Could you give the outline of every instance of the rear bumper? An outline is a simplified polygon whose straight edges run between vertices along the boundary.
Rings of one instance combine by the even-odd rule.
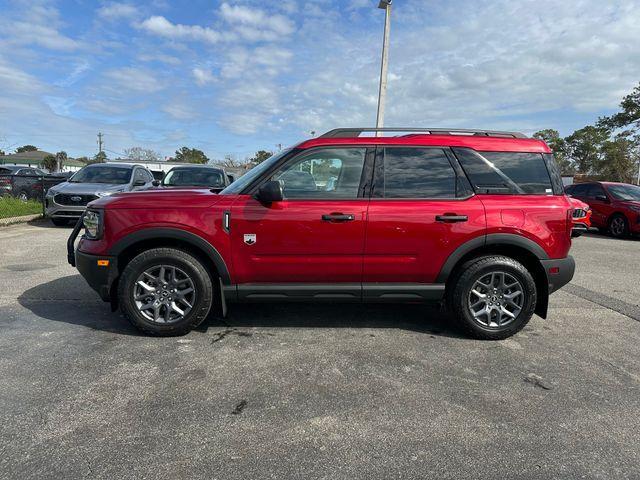
[[[572,280],[575,270],[575,262],[572,256],[568,256],[565,258],[559,259],[541,260],[541,263],[545,271],[547,277],[549,293],[552,293],[561,288]]]
[[[118,272],[117,263],[117,257],[91,255],[75,250],[75,266],[91,287],[99,294],[103,301],[109,302],[111,300],[110,291],[114,281],[116,280]],[[98,260],[108,260],[108,266],[102,266],[98,264]]]

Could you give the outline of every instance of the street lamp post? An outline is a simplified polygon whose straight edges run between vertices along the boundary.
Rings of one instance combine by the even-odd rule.
[[[391,8],[392,0],[380,0],[378,8],[385,10],[385,21],[383,41],[380,78],[379,85],[379,89],[376,124],[376,128],[382,128],[384,124],[384,118],[385,104],[387,85],[388,46],[389,41]],[[381,132],[376,131],[376,136],[380,136]]]

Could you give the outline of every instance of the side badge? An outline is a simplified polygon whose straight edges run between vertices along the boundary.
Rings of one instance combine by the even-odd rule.
[[[244,234],[244,243],[248,245],[252,245],[256,243],[256,234]]]

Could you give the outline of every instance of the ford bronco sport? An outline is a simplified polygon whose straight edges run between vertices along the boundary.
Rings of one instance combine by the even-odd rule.
[[[504,339],[523,328],[534,313],[546,319],[548,295],[572,280],[575,262],[568,254],[571,244],[572,210],[551,152],[545,142],[509,132],[425,129],[336,129],[272,156],[217,194],[205,189],[167,189],[118,194],[92,201],[68,240],[69,259],[97,292],[143,331],[156,335],[184,334],[202,322],[210,312],[225,316],[229,302],[284,301],[442,302],[468,334],[483,339]],[[361,136],[368,131],[413,133],[393,136]],[[75,240],[83,226],[85,230],[75,250]]]

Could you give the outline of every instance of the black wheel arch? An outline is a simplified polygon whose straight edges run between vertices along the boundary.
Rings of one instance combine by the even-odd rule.
[[[443,283],[448,286],[456,277],[461,267],[470,259],[488,255],[500,255],[513,258],[523,264],[531,273],[534,278],[538,293],[535,313],[541,317],[546,319],[548,307],[549,286],[547,275],[541,261],[549,258],[543,248],[535,242],[527,238],[513,234],[489,234],[489,235],[477,237],[465,243],[459,247],[449,256],[436,279],[436,283]]]
[[[130,260],[143,251],[154,248],[167,247],[179,248],[188,252],[200,259],[210,273],[213,283],[217,286],[219,282],[216,277],[220,278],[222,285],[231,285],[230,273],[222,256],[216,248],[203,238],[193,233],[176,228],[161,227],[163,228],[146,228],[132,233],[122,238],[110,248],[109,255],[117,257],[118,270],[120,274]],[[120,276],[118,273],[110,288],[111,309],[114,311],[118,309],[117,293]]]

